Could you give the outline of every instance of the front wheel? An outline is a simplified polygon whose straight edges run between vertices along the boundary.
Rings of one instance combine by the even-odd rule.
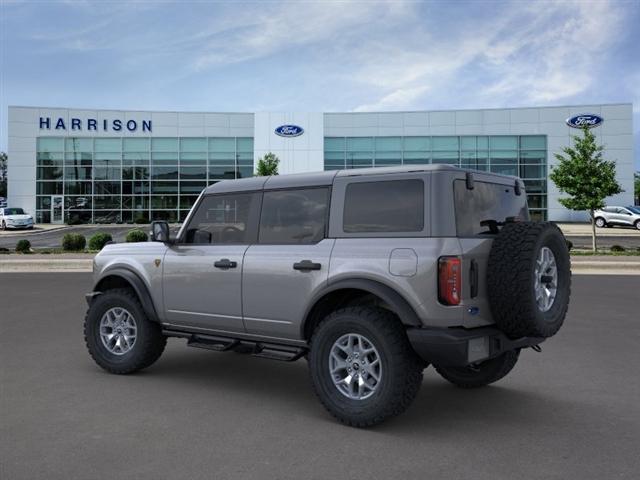
[[[437,372],[445,379],[455,385],[464,388],[475,388],[485,386],[495,382],[506,376],[514,367],[519,357],[519,350],[515,350],[506,352],[496,358],[490,359],[478,364],[465,367],[435,367]]]
[[[598,228],[602,228],[606,226],[607,224],[604,218],[599,217],[595,219],[595,224]]]
[[[637,220],[634,224],[634,225],[636,229],[640,230],[640,220]]]
[[[411,347],[403,327],[395,315],[383,309],[364,307],[352,307],[335,311],[324,319],[316,329],[312,337],[309,358],[310,375],[314,391],[327,410],[341,422],[354,427],[370,427],[405,411],[416,396],[422,382],[424,365]]]
[[[91,356],[98,365],[110,373],[121,374],[128,374],[145,368],[153,364],[161,355],[166,345],[166,337],[162,335],[160,326],[148,319],[136,295],[130,289],[115,289],[104,292],[93,300],[85,318],[84,331],[86,345]]]

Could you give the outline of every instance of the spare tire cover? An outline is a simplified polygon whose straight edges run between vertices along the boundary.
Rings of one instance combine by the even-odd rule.
[[[488,297],[492,314],[496,324],[509,338],[518,338],[526,336],[541,337],[549,337],[558,332],[564,321],[569,304],[571,280],[570,257],[565,238],[559,228],[555,224],[548,222],[515,222],[505,224],[493,242],[488,261],[487,278]]]

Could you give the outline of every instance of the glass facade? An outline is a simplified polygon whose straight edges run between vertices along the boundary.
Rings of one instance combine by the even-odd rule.
[[[253,137],[153,138],[82,138],[38,137],[37,142],[37,177],[36,222],[47,223],[51,222],[52,208],[62,199],[64,206],[64,221],[72,223],[131,223],[162,219],[172,222],[183,221],[202,189],[220,180],[249,177],[253,175]]]
[[[324,137],[324,169],[329,170],[434,163],[448,164],[483,171],[520,176],[525,182],[531,217],[535,219],[547,219],[547,140],[545,135],[536,135],[516,136],[498,135],[496,136],[448,136]]]

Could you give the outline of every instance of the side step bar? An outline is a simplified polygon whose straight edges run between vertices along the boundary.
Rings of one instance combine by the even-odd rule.
[[[252,356],[284,361],[296,361],[307,353],[307,348],[293,346],[250,341],[210,335],[197,334],[170,330],[163,330],[163,334],[167,336],[186,338],[188,346],[222,352],[231,350],[240,353],[245,353],[253,355]]]

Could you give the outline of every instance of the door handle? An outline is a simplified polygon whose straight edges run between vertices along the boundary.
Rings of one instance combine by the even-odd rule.
[[[225,258],[214,262],[214,267],[221,269],[225,269],[236,268],[237,266],[237,262],[233,261],[229,261],[231,260]]]
[[[321,264],[319,263],[315,263],[309,260],[303,260],[301,261],[293,264],[293,269],[303,271],[316,270],[320,270],[321,268]]]

